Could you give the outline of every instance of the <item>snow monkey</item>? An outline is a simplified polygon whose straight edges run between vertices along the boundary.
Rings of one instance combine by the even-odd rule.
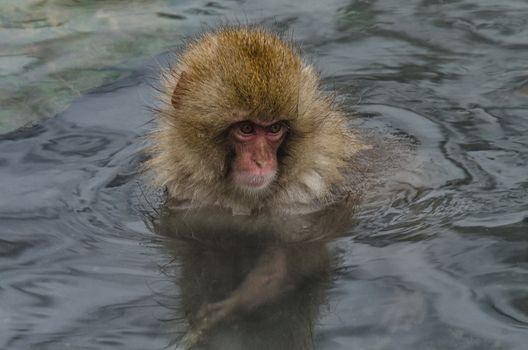
[[[347,118],[334,103],[332,96],[321,91],[319,77],[312,65],[303,60],[294,46],[270,30],[249,26],[221,27],[203,35],[188,44],[174,66],[164,72],[163,105],[159,110],[160,127],[153,133],[152,157],[146,166],[154,171],[156,184],[167,188],[169,197],[188,207],[217,206],[231,209],[233,213],[251,214],[263,212],[309,212],[335,202],[347,195],[353,189],[348,179],[355,156],[365,146],[347,126]]]

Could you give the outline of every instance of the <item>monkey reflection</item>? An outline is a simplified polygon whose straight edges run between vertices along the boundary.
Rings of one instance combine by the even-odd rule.
[[[350,202],[345,201],[320,212],[289,217],[255,216],[233,216],[229,210],[211,207],[189,211],[166,209],[155,225],[156,232],[167,237],[166,247],[179,267],[177,282],[181,298],[181,307],[189,329],[178,342],[178,349],[313,349],[313,327],[318,315],[320,305],[324,302],[326,287],[331,278],[333,255],[327,244],[328,240],[343,234],[352,224]]]

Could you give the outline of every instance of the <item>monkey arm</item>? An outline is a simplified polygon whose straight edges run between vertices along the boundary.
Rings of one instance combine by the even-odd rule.
[[[285,247],[275,246],[266,249],[258,259],[254,267],[248,274],[242,283],[231,295],[227,300],[231,299],[238,311],[249,311],[262,305],[272,303],[286,293],[294,289],[298,281],[296,277],[291,272],[289,264],[291,258],[289,249]]]
[[[265,249],[256,261],[255,265],[242,282],[227,298],[218,302],[203,304],[195,317],[190,330],[182,339],[182,343],[186,344],[186,348],[191,348],[202,341],[205,334],[218,324],[242,312],[249,312],[257,308],[277,302],[282,296],[296,289],[304,279],[320,270],[327,262],[327,252],[324,244],[303,246],[270,246]]]
[[[295,288],[296,282],[289,270],[288,265],[289,260],[287,248],[276,246],[272,247],[268,247],[259,257],[254,267],[248,274],[240,286],[233,291],[230,296],[220,302],[205,304],[198,313],[197,317],[198,323],[206,322],[211,326],[237,312],[250,311],[260,306],[274,302],[281,296]]]
[[[219,302],[203,304],[192,323],[191,329],[183,337],[180,344],[182,349],[191,349],[202,341],[205,334],[211,329],[224,320],[228,319],[240,312],[250,311],[260,306],[271,303],[277,300],[286,293],[294,289],[296,284],[296,279],[291,276],[288,266],[289,260],[288,255],[289,251],[286,247],[273,246],[266,249],[259,257],[254,267],[248,274],[242,283],[225,299]]]

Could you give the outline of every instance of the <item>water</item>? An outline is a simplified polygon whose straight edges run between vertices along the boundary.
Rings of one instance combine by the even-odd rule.
[[[528,4],[524,1],[369,1],[247,2],[135,1],[124,7],[120,1],[95,2],[53,1],[27,1],[3,1],[0,34],[0,88],[2,101],[0,151],[0,349],[162,349],[188,334],[189,313],[196,314],[204,301],[224,293],[239,282],[264,255],[293,257],[284,264],[310,280],[272,306],[221,324],[208,340],[210,349],[244,348],[251,341],[263,348],[374,349],[525,349],[528,342],[528,93]],[[308,57],[321,69],[326,87],[337,89],[347,109],[359,111],[353,126],[388,135],[404,135],[415,150],[400,170],[383,175],[361,207],[346,237],[301,247],[289,246],[266,251],[265,245],[241,249],[235,244],[218,250],[168,238],[148,219],[154,199],[139,171],[152,118],[145,106],[153,102],[151,84],[157,66],[170,58],[162,51],[178,46],[182,37],[198,32],[202,25],[236,19],[262,23],[293,32]],[[32,127],[16,128],[27,121],[37,121]]]

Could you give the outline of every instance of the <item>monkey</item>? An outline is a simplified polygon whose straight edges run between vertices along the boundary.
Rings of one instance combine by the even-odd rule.
[[[282,213],[312,212],[359,191],[351,179],[358,175],[354,168],[354,158],[361,150],[368,149],[368,145],[347,126],[347,115],[337,107],[334,97],[321,90],[319,76],[314,67],[301,57],[298,49],[290,42],[268,29],[255,26],[225,26],[202,35],[189,43],[174,66],[163,71],[162,105],[157,109],[160,125],[152,134],[151,158],[146,164],[147,169],[153,170],[153,184],[165,188],[173,204],[182,207],[217,206],[230,209],[233,214],[250,214],[267,212]]]
[[[364,180],[362,154],[371,147],[348,126],[348,116],[338,107],[334,96],[322,90],[319,75],[313,65],[304,60],[295,45],[269,29],[256,26],[225,26],[203,34],[188,43],[174,65],[162,71],[161,105],[156,110],[160,124],[151,134],[150,158],[145,167],[153,173],[153,185],[167,190],[167,202],[155,232],[176,239],[175,251],[188,271],[218,269],[226,274],[225,284],[217,281],[223,288],[210,289],[206,280],[195,289],[219,291],[189,300],[189,330],[181,342],[185,348],[196,348],[214,338],[215,332],[230,325],[229,321],[256,311],[260,312],[289,304],[283,300],[294,297],[308,280],[328,275],[328,254],[325,242],[347,233],[352,221],[352,211],[362,196]],[[192,283],[199,280],[184,278],[179,284],[183,294]],[[306,316],[311,320],[317,313],[318,298]],[[204,250],[210,252],[202,256],[219,256],[218,260],[192,259],[201,255]],[[294,348],[309,349],[311,345],[296,341]],[[306,339],[304,330],[291,339]],[[251,242],[249,248],[240,246],[245,241]],[[240,254],[248,257],[232,260]],[[238,270],[236,277],[229,274]]]

